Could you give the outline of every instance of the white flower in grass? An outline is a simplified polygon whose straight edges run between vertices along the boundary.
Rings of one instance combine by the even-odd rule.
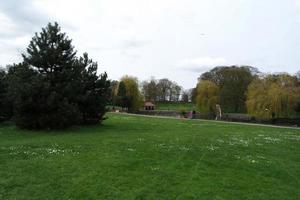
[[[207,146],[207,149],[211,151],[214,151],[220,147],[214,146],[212,144],[209,146]]]
[[[153,171],[158,171],[159,169],[159,167],[152,167],[151,165],[150,169]]]
[[[224,140],[220,139],[217,139],[217,142],[222,143],[224,143]]]
[[[191,149],[187,147],[183,146],[185,147],[179,147],[180,150],[185,151],[190,151]]]
[[[126,150],[133,152],[135,151],[135,149],[129,148]]]
[[[267,159],[263,156],[258,155],[257,158],[262,159]]]
[[[262,134],[257,135],[260,137],[264,137],[264,135]]]
[[[266,137],[264,138],[267,143],[277,143],[281,140],[278,138]]]

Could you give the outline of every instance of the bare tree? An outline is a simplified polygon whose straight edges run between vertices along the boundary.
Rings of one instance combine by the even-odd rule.
[[[170,92],[170,88],[171,90],[172,83],[169,79],[165,78],[159,80],[157,85],[158,91],[159,100],[161,101],[165,101],[169,100]]]
[[[179,100],[180,94],[181,96],[182,87],[177,84],[176,82],[172,82],[171,88],[170,89],[170,93],[169,100],[172,101],[178,102]]]
[[[143,94],[146,101],[157,101],[158,99],[158,93],[157,82],[152,76],[151,80],[142,82],[142,94]]]

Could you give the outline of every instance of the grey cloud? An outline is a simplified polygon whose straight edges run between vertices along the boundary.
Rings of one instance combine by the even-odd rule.
[[[121,54],[126,57],[133,60],[136,60],[141,58],[141,54],[134,51],[137,50],[139,48],[141,48],[146,46],[151,43],[150,42],[150,41],[141,40],[133,39],[127,39],[129,40],[124,40],[120,43],[119,47],[116,47],[116,48],[121,50]]]
[[[13,31],[16,33],[9,35],[1,34],[1,31],[0,33],[2,37],[15,37],[20,35],[24,35],[24,34],[33,32],[37,28],[42,26],[48,21],[48,17],[35,7],[30,0],[10,0],[8,1],[0,1],[0,11],[14,23],[17,30]]]

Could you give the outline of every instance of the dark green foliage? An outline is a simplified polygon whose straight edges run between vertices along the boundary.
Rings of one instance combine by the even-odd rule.
[[[12,116],[12,104],[9,98],[8,93],[8,83],[7,74],[5,70],[0,69],[0,122],[7,120],[9,120]]]
[[[295,109],[296,112],[299,113],[300,113],[300,103],[298,103]]]
[[[107,79],[107,75],[108,74],[104,73],[98,76],[97,73],[97,64],[90,59],[89,59],[87,54],[82,55],[84,56],[76,60],[75,65],[79,72],[74,76],[78,79],[74,83],[75,85],[70,87],[70,91],[72,91],[72,88],[77,87],[77,91],[69,93],[76,101],[78,103],[79,109],[82,115],[82,124],[91,124],[96,123],[103,119],[103,117],[106,111],[106,106],[109,102],[110,92],[109,88],[111,83]]]
[[[195,105],[197,98],[197,88],[192,88],[191,93],[191,99],[192,103],[194,103]]]
[[[125,83],[123,82],[125,81],[120,81],[118,91],[117,97],[118,95],[118,106],[119,106],[123,108],[127,109],[131,107],[131,104],[130,97],[127,96],[126,87]]]
[[[63,128],[78,124],[88,124],[101,122],[105,113],[105,109],[108,99],[109,82],[106,73],[97,76],[97,64],[90,59],[86,53],[81,57],[77,58],[71,42],[65,34],[60,32],[60,28],[56,22],[54,25],[50,24],[39,33],[34,36],[27,50],[27,54],[23,54],[24,62],[11,68],[9,73],[11,86],[12,95],[14,98],[15,122],[19,127],[32,129],[53,128]]]
[[[110,94],[109,101],[112,106],[116,106],[118,102],[116,101],[118,101],[118,97],[117,95],[119,82],[115,80],[114,80],[112,81],[111,81],[109,90],[110,92]]]
[[[223,112],[233,112],[237,113],[246,111],[246,107],[245,103],[246,99],[246,93],[248,86],[252,81],[255,76],[258,72],[256,68],[245,66],[241,67],[233,66],[228,67],[217,67],[208,72],[201,75],[200,80],[208,80],[214,82],[220,89],[220,102]]]

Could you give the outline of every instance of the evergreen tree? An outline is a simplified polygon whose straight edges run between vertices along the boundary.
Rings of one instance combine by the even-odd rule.
[[[93,62],[86,53],[81,58],[77,58],[72,42],[60,29],[56,22],[53,26],[50,22],[47,27],[42,29],[41,34],[35,34],[30,43],[27,49],[27,53],[22,55],[24,59],[23,63],[16,66],[11,70],[11,76],[14,83],[12,85],[15,97],[15,114],[16,122],[19,127],[36,129],[45,128],[62,128],[77,124],[97,123],[103,119],[107,102],[107,97],[109,85],[106,73],[97,76],[97,63]]]
[[[107,79],[107,73],[100,74],[100,76],[97,75],[97,70],[98,66],[97,63],[88,58],[88,54],[85,53],[83,56],[76,60],[77,69],[81,69],[75,77],[77,77],[77,83],[76,87],[80,89],[77,94],[77,98],[75,96],[71,98],[77,99],[78,104],[80,112],[82,113],[82,124],[93,124],[103,120],[103,117],[106,111],[106,106],[109,102],[110,96],[110,83]],[[72,92],[71,95],[75,95]]]
[[[9,120],[12,116],[12,105],[10,100],[8,96],[8,85],[7,74],[5,70],[1,69],[0,70],[0,122],[7,120]]]

